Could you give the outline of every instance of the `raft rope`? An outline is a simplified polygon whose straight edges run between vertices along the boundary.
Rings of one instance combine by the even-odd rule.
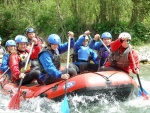
[[[96,71],[95,74],[102,76],[106,81],[111,81],[109,80],[110,77],[113,76],[114,74],[118,73],[118,71],[116,71],[115,73],[112,74],[109,77],[107,77],[101,74],[96,72]],[[119,72],[120,72],[120,71]]]

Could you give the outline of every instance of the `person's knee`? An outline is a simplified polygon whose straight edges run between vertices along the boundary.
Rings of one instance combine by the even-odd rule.
[[[98,71],[105,71],[105,67],[103,66],[102,66],[98,68]]]
[[[76,72],[79,73],[79,69],[78,66],[77,66],[74,64],[69,64],[69,68],[74,69],[75,69]]]
[[[36,75],[39,75],[41,72],[38,70],[34,70],[32,73]]]
[[[77,75],[77,71],[73,68],[70,68],[69,71],[70,76],[76,76]]]

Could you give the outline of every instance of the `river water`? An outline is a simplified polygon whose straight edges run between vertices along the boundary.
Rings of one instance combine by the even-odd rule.
[[[150,98],[149,100],[145,100],[141,97],[139,97],[131,98],[124,102],[114,101],[115,102],[110,102],[108,101],[104,98],[99,99],[97,94],[91,97],[81,96],[80,97],[76,95],[75,97],[68,96],[68,104],[69,102],[70,113],[150,113]],[[7,109],[8,104],[11,98],[11,97],[4,95],[0,91],[0,113],[59,113],[61,105],[61,102],[54,102],[56,101],[49,100],[46,98],[33,98],[25,101],[21,101],[20,105],[21,105],[20,109],[11,111]],[[150,67],[150,64],[143,64],[145,65],[141,65],[140,77],[143,88],[146,90],[149,95],[150,93],[150,75],[149,77],[150,71],[149,72]],[[99,100],[95,103],[91,103],[94,99]],[[135,79],[136,79],[136,75],[133,75]]]

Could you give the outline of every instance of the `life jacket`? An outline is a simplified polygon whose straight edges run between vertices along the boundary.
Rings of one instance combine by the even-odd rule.
[[[120,53],[119,49],[114,52],[111,52],[109,58],[108,56],[109,63],[110,61],[111,66],[122,68],[127,68],[130,64],[128,57],[130,51],[129,47],[124,51],[122,51],[124,52],[120,54]]]
[[[24,73],[22,72],[24,72],[25,65],[27,61],[28,55],[29,55],[26,51],[25,54],[21,54],[19,53],[20,60],[19,64],[20,72]],[[29,58],[29,61],[27,65],[26,72],[29,72],[30,70],[31,62]]]
[[[109,55],[109,53],[106,48],[102,45],[101,44],[100,49],[97,53],[100,61],[101,66],[103,66],[107,59]]]
[[[91,58],[91,54],[89,48],[90,47],[80,46],[80,48],[77,53],[74,53],[72,59],[73,57],[73,62],[78,62],[80,61],[83,62],[81,61],[90,62]]]
[[[48,47],[44,47],[41,51],[38,56],[39,63],[40,65],[40,69],[42,73],[44,72],[45,74],[45,71],[42,65],[42,64],[39,59],[40,55],[44,52],[48,52],[52,57],[52,61],[55,66],[59,71],[60,67],[60,55],[58,49],[54,51],[49,49]]]

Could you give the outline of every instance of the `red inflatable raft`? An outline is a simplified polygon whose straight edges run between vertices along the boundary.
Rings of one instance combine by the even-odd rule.
[[[113,95],[117,98],[116,99],[122,100],[126,100],[131,94],[136,93],[137,93],[138,89],[137,83],[132,78],[132,77],[125,73],[121,71],[103,71],[105,72],[86,73],[75,76],[67,80],[67,94],[74,94],[92,96],[90,95],[100,94]],[[21,86],[21,90],[20,90],[24,98],[30,98],[39,96],[43,97],[43,96],[48,98],[51,99],[59,99],[64,96],[65,81],[62,81],[48,85],[39,85],[34,83],[23,86]],[[8,83],[4,85],[2,91],[7,94],[11,94],[11,95],[15,94],[18,89],[18,88],[15,84],[11,83]]]

